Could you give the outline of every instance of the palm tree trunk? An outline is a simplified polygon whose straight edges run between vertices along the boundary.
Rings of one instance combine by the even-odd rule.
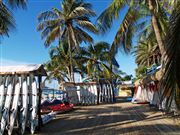
[[[160,29],[158,25],[157,17],[156,16],[154,10],[155,10],[154,6],[156,5],[152,2],[156,2],[153,0],[148,0],[149,8],[150,12],[151,10],[152,16],[152,24],[155,34],[156,38],[160,51],[162,58],[160,59],[163,59],[165,55],[165,48],[161,34]]]
[[[75,82],[74,76],[74,72],[72,60],[72,53],[70,48],[70,62],[71,66],[70,64],[71,72],[71,76],[72,82]]]
[[[72,62],[72,55],[71,48],[70,48],[69,47],[70,60],[70,78],[73,83],[74,81],[74,74]],[[71,44],[70,46],[71,47]]]
[[[71,73],[69,65],[67,68],[67,71],[69,79],[67,80],[71,81]]]
[[[72,62],[72,49],[70,39],[68,36],[69,51],[70,59],[70,81],[73,82],[74,82],[74,72]]]

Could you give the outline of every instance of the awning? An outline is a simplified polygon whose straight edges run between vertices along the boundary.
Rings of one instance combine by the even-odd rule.
[[[0,66],[0,75],[6,75],[17,74],[19,75],[24,74],[28,74],[32,73],[32,74],[37,76],[39,75],[43,76],[47,76],[47,74],[45,70],[43,65],[41,64],[33,64],[29,65],[25,65],[11,66]]]

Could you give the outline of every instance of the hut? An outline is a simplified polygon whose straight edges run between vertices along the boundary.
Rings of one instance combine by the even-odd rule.
[[[149,69],[149,71],[147,71],[147,73],[142,79],[135,82],[136,88],[133,100],[134,103],[134,100],[140,100],[137,102],[148,102],[152,105],[158,106],[159,104],[160,91],[159,88],[159,82],[162,76],[162,73],[161,66],[158,67],[153,65],[152,68]]]
[[[27,83],[28,87],[28,94],[30,91],[30,86],[29,86],[31,81],[30,79],[30,75],[31,75],[35,78],[37,86],[38,91],[37,96],[38,94],[38,104],[37,109],[38,125],[38,129],[39,131],[42,124],[42,122],[40,110],[41,101],[42,89],[41,91],[42,78],[43,76],[47,76],[47,74],[45,70],[43,65],[39,64],[32,64],[30,65],[26,65],[10,66],[1,66],[0,69],[0,75],[1,79],[5,79],[9,76],[13,77],[18,76],[18,79],[21,80],[22,80],[22,77],[25,77],[27,79],[28,85]],[[11,82],[13,83],[15,82]],[[12,84],[14,85],[16,84]]]
[[[99,79],[101,80],[89,82],[76,83],[68,82],[64,82],[61,84],[61,88],[67,92],[68,96],[69,99],[71,103],[76,104],[89,105],[93,104],[106,103],[111,103],[115,102],[114,85],[111,80]]]

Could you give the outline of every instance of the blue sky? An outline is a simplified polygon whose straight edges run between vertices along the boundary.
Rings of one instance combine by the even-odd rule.
[[[32,63],[44,63],[48,60],[49,60],[48,50],[49,49],[44,47],[44,41],[40,38],[40,33],[36,31],[36,27],[38,23],[37,18],[38,14],[42,12],[43,11],[49,10],[53,7],[59,7],[60,5],[60,0],[29,0],[27,10],[19,10],[13,11],[15,19],[16,19],[16,30],[11,31],[10,33],[10,37],[9,38],[5,37],[1,39],[0,48],[0,65],[16,65]],[[124,71],[128,74],[133,74],[134,76],[134,70],[136,66],[133,56],[124,54],[120,52],[119,51],[116,58],[118,62],[120,65],[120,69]],[[111,30],[110,30],[103,36],[98,36],[92,35],[94,39],[95,42],[100,41],[105,41],[111,44],[113,40],[124,13],[122,12],[120,15],[120,19],[116,21],[115,22]],[[112,0],[86,0],[87,2],[91,2],[93,6],[93,8],[96,12],[98,16],[105,8],[106,8],[111,1]],[[95,21],[97,19],[95,18],[91,20]]]

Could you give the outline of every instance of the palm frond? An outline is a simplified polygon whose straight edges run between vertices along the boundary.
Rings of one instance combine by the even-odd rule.
[[[96,13],[93,11],[81,6],[76,7],[71,13],[70,12],[69,18],[76,18],[80,16],[90,16],[88,17],[92,16],[96,16]]]
[[[15,21],[13,17],[11,12],[10,11],[6,6],[7,5],[4,5],[1,1],[0,4],[0,36],[4,35],[8,36],[10,34],[8,34],[10,30],[14,29],[15,27]]]
[[[180,109],[180,75],[179,71],[180,67],[180,57],[179,53],[180,49],[179,45],[180,41],[180,1],[175,8],[170,19],[168,32],[166,38],[166,44],[167,58],[164,63],[163,68],[164,66],[164,75],[163,79],[161,83],[161,88],[163,89],[163,93],[161,99],[162,99],[161,101],[166,98],[167,99],[166,103],[167,109],[170,109],[172,100],[175,99],[178,109]]]
[[[49,31],[45,41],[45,46],[48,47],[55,39],[59,39],[60,29],[61,28],[57,27],[53,29],[51,30],[53,31]],[[47,31],[43,31],[42,34],[42,39],[45,35],[46,37],[45,32]]]
[[[139,15],[138,11],[136,11],[131,8],[129,8],[119,28],[118,29],[118,33],[117,31],[116,35],[112,44],[111,51],[114,55],[115,54],[117,53],[119,48],[124,48],[122,49],[126,52],[124,53],[129,53],[132,47],[132,40],[134,31],[134,27],[136,23],[140,16]]]
[[[119,14],[120,10],[124,8],[126,4],[126,1],[122,0],[113,0],[113,1],[107,9],[103,12],[101,14],[98,18],[97,20],[97,24],[100,31],[103,33],[108,30],[112,25],[115,18],[116,20],[119,16]]]
[[[88,60],[87,63],[87,67],[86,65],[88,75],[91,76],[92,72],[93,74],[92,70],[93,70],[92,66],[93,64],[91,60]]]
[[[57,19],[58,17],[58,15],[53,11],[47,11],[40,13],[38,16],[38,21],[40,22],[44,20]]]
[[[88,43],[93,43],[93,38],[86,32],[81,29],[82,28],[77,27],[73,30],[75,30],[77,41],[78,39],[79,43],[83,42]]]
[[[112,72],[110,68],[106,65],[102,63],[101,64],[102,68],[104,69],[105,77],[107,78],[111,78],[112,76],[111,77],[112,73]]]
[[[80,20],[77,20],[77,24],[84,29],[94,33],[98,33],[98,30],[94,24],[89,21],[83,20],[84,21]]]
[[[11,8],[26,8],[27,0],[4,0],[6,4],[7,2],[8,4]]]

